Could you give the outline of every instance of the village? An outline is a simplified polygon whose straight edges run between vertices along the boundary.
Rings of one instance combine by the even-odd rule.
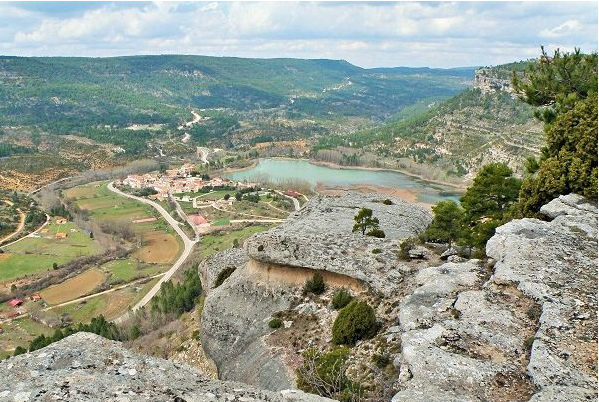
[[[115,181],[116,186],[128,186],[133,189],[140,189],[149,188],[155,190],[157,194],[151,194],[148,198],[155,199],[164,200],[168,198],[170,194],[191,193],[195,193],[205,188],[220,188],[224,186],[232,186],[238,188],[249,188],[255,185],[251,183],[233,182],[219,177],[211,178],[197,175],[195,171],[195,165],[187,163],[176,169],[167,169],[163,174],[157,173],[149,173],[141,175],[130,175],[122,181]]]

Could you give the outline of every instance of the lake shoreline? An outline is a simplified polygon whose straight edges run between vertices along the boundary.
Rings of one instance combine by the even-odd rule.
[[[467,186],[463,185],[458,185],[454,183],[445,182],[426,178],[422,176],[405,170],[399,169],[383,168],[359,166],[350,166],[340,165],[332,162],[318,161],[307,158],[274,157],[269,157],[267,158],[259,158],[253,161],[249,166],[241,168],[226,168],[223,173],[231,173],[250,170],[256,167],[259,161],[268,159],[294,161],[305,161],[316,166],[321,166],[333,169],[344,170],[359,170],[368,171],[391,172],[399,173],[419,180],[423,182],[455,189],[456,192],[461,193],[466,192]]]

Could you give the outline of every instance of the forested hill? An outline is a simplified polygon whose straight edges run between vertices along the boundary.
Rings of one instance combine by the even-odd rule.
[[[369,129],[356,131],[347,135],[320,137],[318,149],[343,149],[345,153],[357,152],[358,157],[353,159],[364,162],[373,154],[377,155],[377,161],[386,161],[389,166],[395,165],[434,179],[461,182],[473,176],[482,165],[492,162],[505,162],[518,173],[522,173],[526,157],[538,155],[543,139],[542,125],[533,115],[533,108],[515,97],[509,80],[513,71],[520,72],[527,66],[525,62],[476,69],[473,86],[453,97],[432,102],[422,103],[405,109],[384,124]]]
[[[225,108],[237,111],[248,111],[262,109],[279,109],[291,118],[359,117],[378,121],[405,107],[425,98],[453,96],[472,83],[474,69],[431,69],[419,68],[363,69],[344,61],[328,60],[274,59],[253,59],[194,56],[162,55],[103,58],[60,58],[0,57],[0,125],[44,124],[50,121],[61,122],[70,126],[147,124],[152,123],[174,123],[188,116],[189,108]]]

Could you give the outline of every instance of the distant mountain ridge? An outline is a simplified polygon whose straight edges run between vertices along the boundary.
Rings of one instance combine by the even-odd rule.
[[[165,123],[178,119],[182,111],[178,108],[226,108],[244,111],[261,108],[283,108],[293,116],[326,116],[333,113],[343,116],[359,116],[374,119],[381,119],[424,97],[454,95],[467,86],[473,74],[474,70],[409,69],[364,69],[341,60],[265,59],[249,59],[226,57],[161,55],[157,56],[131,56],[106,58],[22,57],[0,56],[0,76],[6,84],[0,91],[0,124],[38,124],[49,118],[71,120],[90,110],[99,115],[92,121],[106,124]]]

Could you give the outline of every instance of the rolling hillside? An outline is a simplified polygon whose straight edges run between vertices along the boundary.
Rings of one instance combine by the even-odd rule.
[[[338,115],[381,119],[423,98],[434,96],[452,96],[469,84],[473,74],[473,69],[362,69],[344,61],[328,60],[219,58],[199,56],[133,56],[110,58],[38,58],[0,57],[0,76],[5,84],[0,89],[0,124],[45,124],[48,119],[56,119],[74,128],[87,124],[117,125],[151,123],[173,123],[187,116],[189,108],[223,108],[241,111],[269,108],[281,108],[293,117]]]
[[[320,139],[318,149],[327,148],[345,149],[346,154],[353,149],[364,155],[371,153],[383,160],[397,161],[399,166],[431,178],[458,182],[468,180],[484,164],[497,161],[506,162],[515,172],[522,172],[524,159],[531,155],[537,155],[543,142],[542,126],[534,117],[532,108],[519,100],[512,94],[509,79],[511,66],[518,70],[522,68],[523,62],[508,65],[477,70],[473,88],[467,89],[452,98],[404,109],[412,113],[400,113],[388,123],[372,129],[358,131],[346,136],[329,136]]]

